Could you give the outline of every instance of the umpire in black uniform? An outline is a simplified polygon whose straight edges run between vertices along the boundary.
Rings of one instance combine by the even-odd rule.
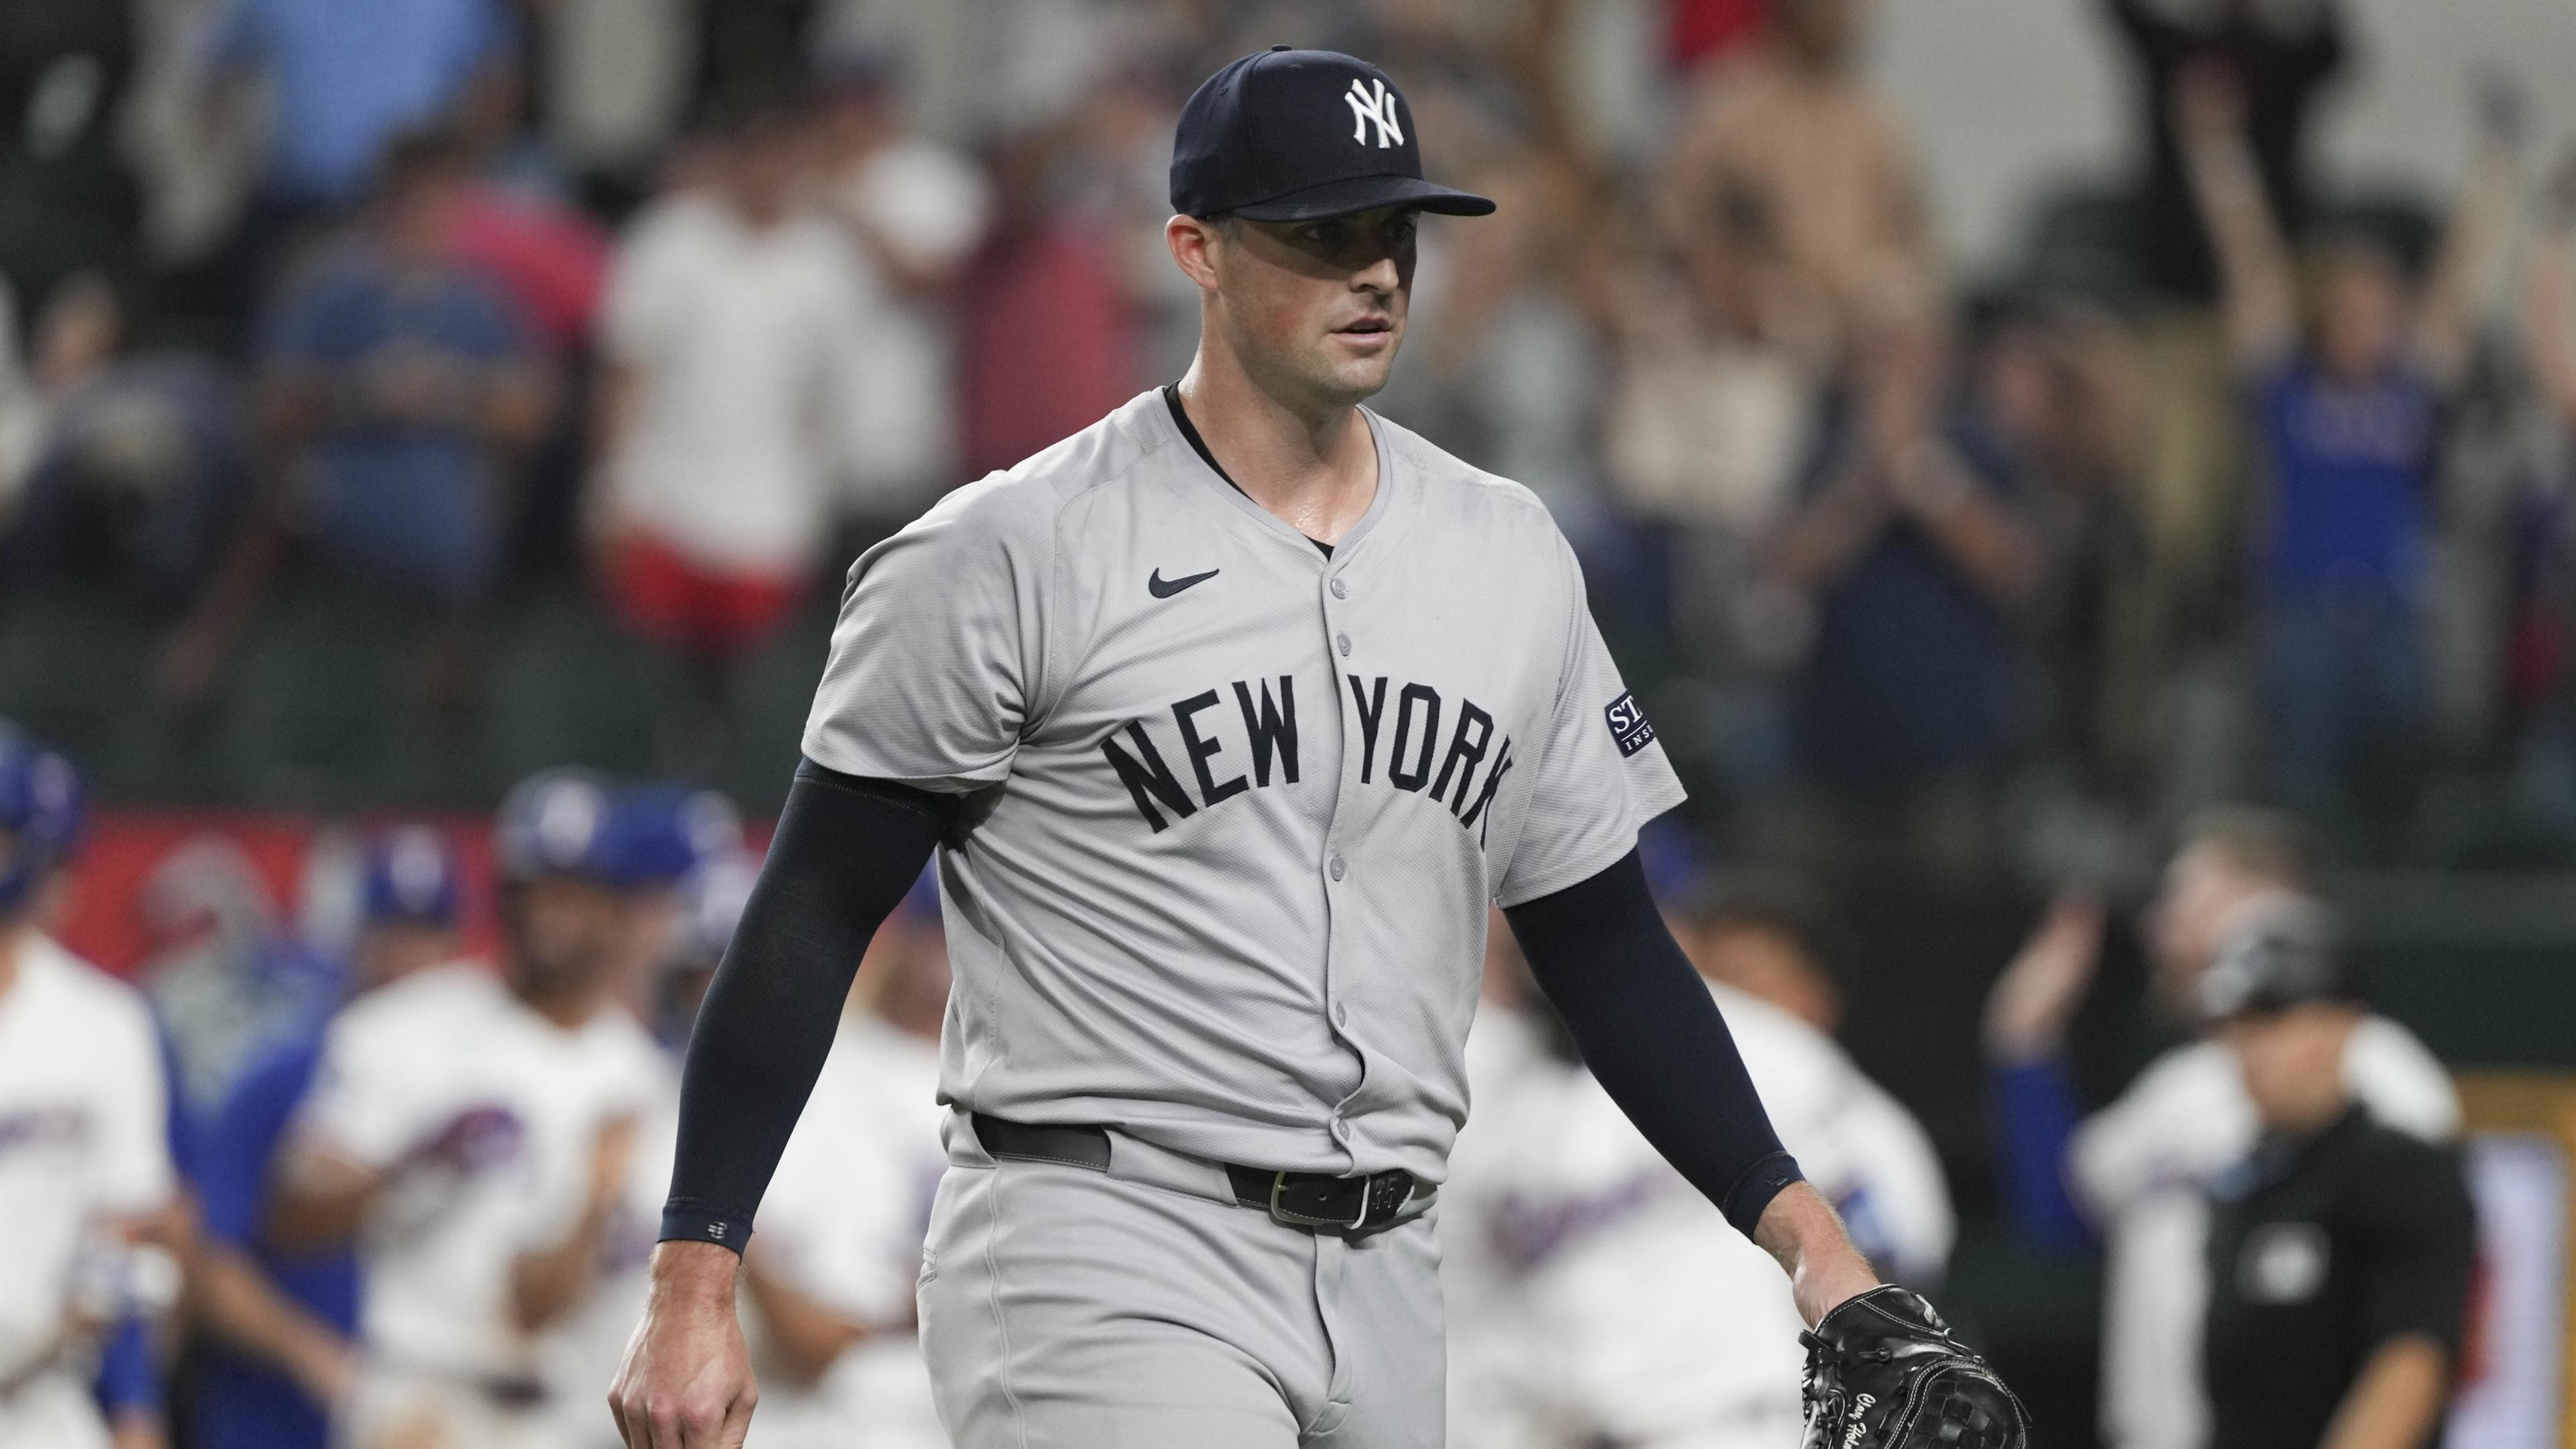
[[[2232,934],[2201,983],[2201,1010],[2237,1062],[2264,1129],[2259,1147],[2213,1187],[2204,1367],[2213,1417],[2212,1449],[2418,1449],[2437,1433],[2457,1362],[2477,1248],[2474,1211],[2458,1156],[2374,1123],[2343,1083],[2343,1045],[2364,1015],[2359,990],[2323,908],[2286,901],[2264,908]]]

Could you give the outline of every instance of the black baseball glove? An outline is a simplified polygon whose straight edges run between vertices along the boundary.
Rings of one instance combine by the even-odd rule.
[[[1806,1421],[1803,1449],[2028,1449],[2027,1417],[2019,1401],[1978,1355],[1957,1340],[1928,1302],[1906,1289],[1884,1285],[1840,1304],[1801,1339],[1808,1351],[1803,1390]]]

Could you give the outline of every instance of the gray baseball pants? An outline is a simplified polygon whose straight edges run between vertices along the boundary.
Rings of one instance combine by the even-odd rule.
[[[1113,1133],[1110,1169],[990,1157],[962,1113],[952,1112],[946,1132],[950,1165],[937,1190],[919,1288],[920,1332],[941,1420],[960,1449],[1442,1449],[1444,1433],[1445,1336],[1433,1207],[1382,1231],[1357,1237],[1292,1228],[1235,1201],[1222,1167]]]

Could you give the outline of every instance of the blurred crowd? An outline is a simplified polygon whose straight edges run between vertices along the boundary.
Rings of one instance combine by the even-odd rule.
[[[222,769],[128,769],[142,736],[181,741],[228,712],[254,752],[349,653],[242,662],[250,640],[312,590],[365,634],[388,703],[430,740],[511,738],[555,656],[514,654],[528,598],[569,598],[677,681],[639,756],[705,776],[731,750],[776,765],[792,710],[746,711],[746,678],[799,677],[845,561],[951,487],[1063,437],[1186,364],[1196,308],[1158,242],[1172,113],[1197,76],[1261,42],[1332,44],[1382,61],[1420,100],[1439,172],[1503,198],[1493,225],[1429,229],[1409,358],[1379,406],[1448,449],[1541,491],[1588,561],[1595,605],[1720,840],[1830,865],[1856,818],[1930,868],[2141,873],[2142,843],[2201,804],[2249,792],[2293,807],[2366,856],[2438,862],[2554,854],[2576,824],[2560,442],[2576,399],[2565,277],[2575,184],[2537,194],[2519,97],[2490,85],[2457,195],[2328,195],[2306,166],[2313,118],[2358,43],[2335,0],[2101,0],[2101,38],[2135,70],[2134,169],[2043,196],[2010,263],[1961,276],[1933,236],[1904,120],[1869,80],[1867,0],[1393,0],[1313,6],[1029,0],[942,7],[877,0],[409,0],[361,9],[287,0],[26,0],[0,36],[8,162],[0,171],[0,616],[65,637],[39,600],[104,592],[144,656],[86,722],[123,710],[102,776],[223,796]],[[0,642],[0,702],[41,721],[65,671],[41,644]],[[351,794],[492,798],[508,771],[360,779]],[[2536,232],[2519,331],[2482,326],[2507,241]]]

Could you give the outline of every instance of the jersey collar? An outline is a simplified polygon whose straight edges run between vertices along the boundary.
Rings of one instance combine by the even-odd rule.
[[[1313,540],[1253,500],[1218,467],[1202,442],[1182,432],[1163,387],[1156,387],[1139,399],[1143,421],[1169,445],[1193,455],[1189,469],[1210,493],[1329,572],[1345,563],[1360,543],[1386,513],[1398,485],[1396,452],[1390,445],[1386,422],[1364,405],[1358,409],[1369,428],[1378,459],[1378,486],[1368,508],[1326,556]]]

